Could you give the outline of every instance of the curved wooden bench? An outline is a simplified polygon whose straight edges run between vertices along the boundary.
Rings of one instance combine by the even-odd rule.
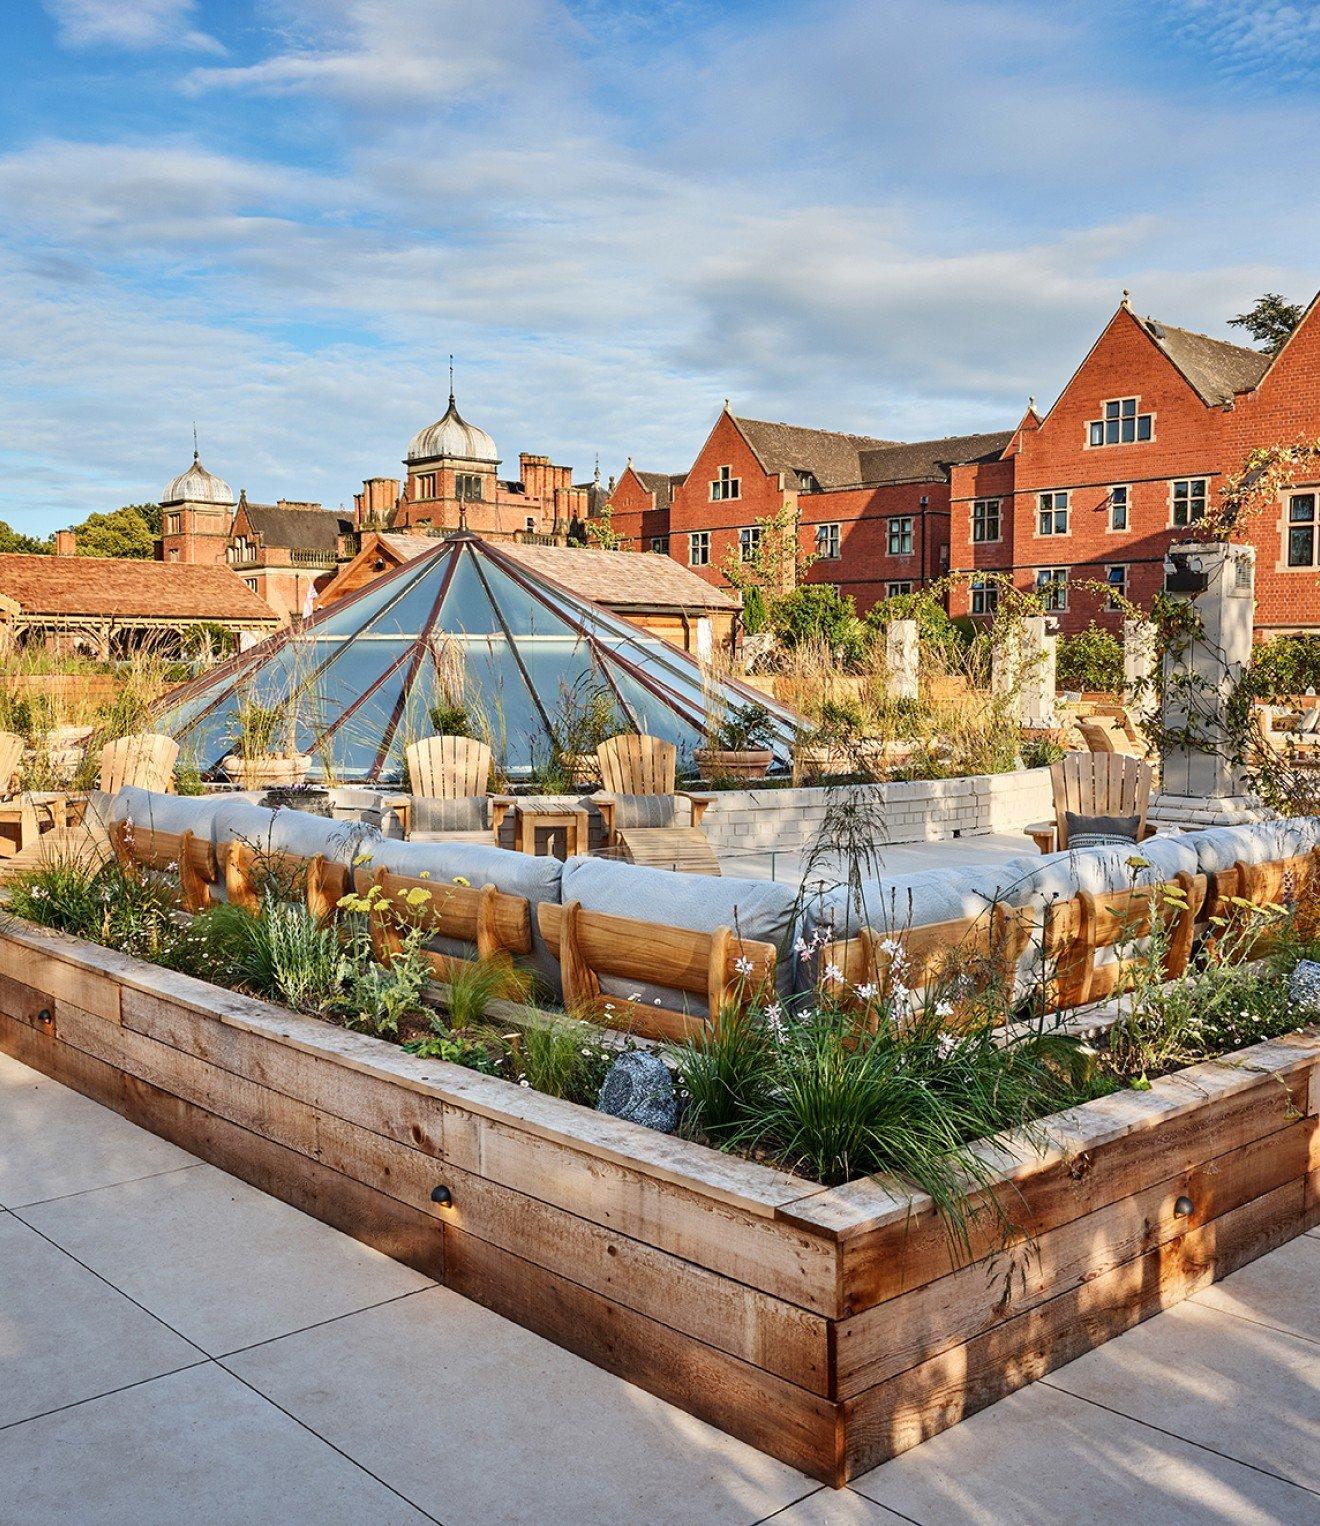
[[[476,887],[395,874],[388,869],[363,867],[355,872],[357,894],[365,896],[374,885],[381,893],[380,899],[390,906],[393,916],[373,915],[370,920],[373,950],[381,963],[388,964],[403,943],[402,926],[419,927],[429,934],[473,944],[478,961],[532,953],[531,908],[527,898],[500,891],[494,884]],[[472,962],[461,957],[423,949],[427,962],[444,979],[453,968]],[[425,891],[426,901],[418,901],[416,891]]]

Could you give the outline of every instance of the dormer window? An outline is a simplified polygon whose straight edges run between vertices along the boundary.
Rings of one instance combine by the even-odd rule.
[[[796,474],[798,490],[805,493],[815,493],[820,491],[818,479],[811,471],[799,469]]]
[[[1104,401],[1102,418],[1090,422],[1088,426],[1088,443],[1089,447],[1150,441],[1153,437],[1153,414],[1138,412],[1139,399],[1134,397]]]
[[[730,466],[721,466],[716,479],[710,482],[710,501],[736,500],[741,498],[741,479],[732,475]]]

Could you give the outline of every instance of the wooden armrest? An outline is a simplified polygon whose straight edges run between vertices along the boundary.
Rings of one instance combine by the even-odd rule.
[[[390,802],[390,808],[393,809],[399,820],[405,840],[409,837],[411,829],[412,811],[412,796],[404,796]]]
[[[1057,828],[1055,822],[1040,822],[1024,827],[1025,834],[1031,837],[1042,854],[1047,854],[1054,851],[1056,840]]]
[[[508,795],[496,795],[490,797],[490,819],[493,838],[497,843],[503,822],[508,812],[516,804],[516,797]]]
[[[718,798],[713,794],[698,793],[682,790],[675,790],[675,798],[684,798],[689,801],[691,809],[691,819],[693,827],[699,826],[706,809]]]
[[[1142,825],[1137,841],[1143,841],[1157,834],[1157,828],[1147,823]]]

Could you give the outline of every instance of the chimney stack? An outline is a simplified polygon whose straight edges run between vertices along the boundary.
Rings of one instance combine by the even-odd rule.
[[[74,557],[77,553],[77,544],[75,531],[71,529],[61,529],[55,533],[55,555],[63,557]]]

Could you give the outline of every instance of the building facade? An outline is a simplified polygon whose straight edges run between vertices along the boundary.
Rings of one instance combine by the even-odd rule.
[[[341,560],[354,553],[353,520],[323,509],[320,504],[279,499],[275,505],[249,503],[244,492],[240,497],[231,528],[226,557],[228,563],[254,593],[268,604],[283,621],[310,613],[317,589],[332,577]]]
[[[1123,610],[1108,588],[1146,608],[1162,586],[1164,554],[1171,543],[1195,539],[1197,525],[1217,504],[1225,482],[1241,472],[1252,452],[1320,437],[1320,317],[1314,304],[1278,358],[1138,315],[1125,298],[1053,406],[1043,416],[1031,408],[997,459],[954,466],[951,487],[951,613],[989,616],[997,604],[992,572],[1023,589],[1038,589],[1065,631],[1120,624]],[[1240,531],[1257,549],[1257,631],[1264,635],[1320,625],[1319,481],[1301,479]]]

